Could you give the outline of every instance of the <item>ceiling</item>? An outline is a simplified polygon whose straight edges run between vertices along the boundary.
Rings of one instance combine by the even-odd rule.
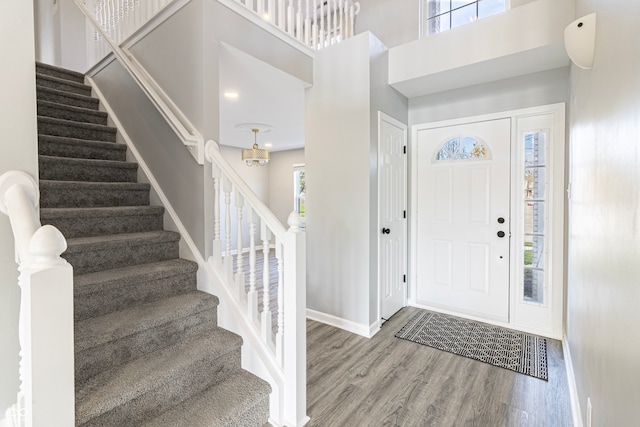
[[[237,127],[242,124],[252,123],[268,125],[271,129],[267,132],[258,134],[257,141],[260,148],[265,148],[265,144],[272,144],[268,151],[282,151],[304,147],[304,83],[296,78],[229,45],[222,44],[220,54],[220,145],[242,148],[251,148],[254,138],[249,126]],[[225,92],[237,93],[237,99],[224,96]]]

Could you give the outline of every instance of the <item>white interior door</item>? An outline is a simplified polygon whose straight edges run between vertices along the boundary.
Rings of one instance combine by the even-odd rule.
[[[511,118],[420,130],[417,134],[417,217],[416,301],[420,304],[503,322],[509,322],[510,162]]]
[[[406,154],[407,126],[379,112],[379,148],[378,153],[379,199],[379,245],[378,258],[380,297],[380,315],[384,321],[389,318],[406,305],[407,242],[406,197],[406,185],[407,181],[406,164]]]

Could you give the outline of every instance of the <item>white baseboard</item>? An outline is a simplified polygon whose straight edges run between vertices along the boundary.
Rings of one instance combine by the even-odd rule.
[[[371,325],[367,325],[358,323],[335,316],[310,309],[307,308],[307,319],[317,321],[331,326],[336,327],[367,338],[370,338],[381,329],[378,321]]]
[[[562,340],[562,345],[568,384],[571,403],[572,414],[574,423],[574,427],[583,427],[583,423],[579,401],[579,399],[571,355],[567,337],[565,336]]]

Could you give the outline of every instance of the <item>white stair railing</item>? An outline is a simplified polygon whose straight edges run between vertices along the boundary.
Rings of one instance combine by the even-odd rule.
[[[11,171],[0,176],[0,212],[8,215],[14,235],[19,274],[18,283],[21,289],[19,324],[20,359],[19,366],[20,384],[16,403],[6,411],[6,417],[9,427],[37,427],[52,426],[71,427],[75,425],[74,353],[73,294],[73,269],[60,255],[66,250],[67,244],[59,230],[50,225],[41,226],[39,218],[39,191],[35,180],[25,172]]]
[[[267,359],[262,361],[273,371],[281,408],[281,425],[300,426],[307,422],[306,409],[306,263],[305,233],[300,227],[303,220],[293,211],[288,220],[290,229],[286,230],[276,217],[258,198],[221,154],[217,143],[210,141],[205,145],[205,157],[212,165],[212,172],[214,196],[213,216],[214,236],[212,255],[208,261],[235,300],[235,305],[241,311]],[[232,230],[236,232],[235,245],[232,238]],[[262,275],[262,285],[257,280],[258,275]],[[248,236],[244,236],[244,230],[248,230]]]
[[[351,0],[217,0],[224,4],[236,3],[241,5],[253,12],[261,19],[270,23],[297,40],[301,43],[316,50],[334,44],[355,35],[355,18],[360,10],[359,2]]]

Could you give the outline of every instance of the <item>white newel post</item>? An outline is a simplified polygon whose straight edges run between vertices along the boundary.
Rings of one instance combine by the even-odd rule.
[[[284,355],[283,366],[285,381],[284,412],[284,420],[286,425],[303,426],[309,419],[306,412],[306,273],[306,232],[300,228],[302,220],[296,212],[289,214],[288,223],[290,227],[285,236],[285,246],[294,250],[287,250],[284,255],[285,275],[284,282],[284,305],[286,309],[284,313]]]
[[[20,385],[16,403],[5,414],[10,427],[30,427],[51,426],[72,427],[75,423],[73,290],[72,268],[60,255],[66,250],[67,244],[60,231],[50,225],[40,226],[38,211],[39,199],[38,187],[31,175],[18,171],[11,171],[0,176],[0,211],[9,216],[16,245],[16,258],[19,263],[19,284],[21,291],[19,322],[20,361],[19,365]]]

